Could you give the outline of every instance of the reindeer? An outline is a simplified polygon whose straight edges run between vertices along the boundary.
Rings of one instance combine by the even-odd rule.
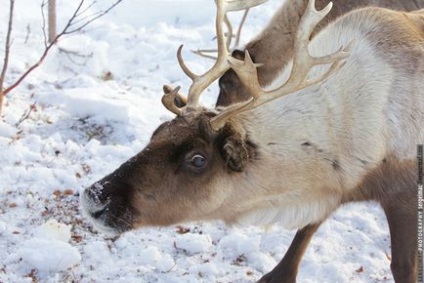
[[[140,227],[170,225],[186,221],[221,219],[228,223],[257,224],[279,223],[285,227],[299,229],[285,257],[271,272],[263,276],[259,282],[295,282],[301,258],[314,232],[342,204],[359,201],[376,201],[380,203],[387,217],[391,234],[392,257],[391,269],[396,283],[411,283],[417,281],[417,232],[416,195],[417,165],[415,161],[416,145],[424,142],[424,15],[424,10],[408,13],[379,8],[363,8],[348,13],[329,24],[310,40],[315,27],[331,10],[331,3],[320,11],[316,11],[314,0],[310,1],[300,21],[294,45],[293,56],[279,79],[286,82],[274,88],[262,89],[258,78],[257,67],[246,50],[244,61],[231,57],[227,49],[222,26],[226,13],[260,4],[263,0],[232,1],[218,0],[216,22],[218,57],[211,69],[202,75],[196,75],[183,63],[181,46],[177,53],[180,66],[193,81],[183,108],[175,104],[179,88],[164,87],[165,93],[161,101],[166,108],[176,114],[176,118],[159,126],[153,134],[146,148],[123,164],[115,171],[87,188],[81,196],[82,209],[100,230],[117,234]],[[248,100],[217,109],[207,109],[199,105],[199,98],[203,90],[230,68],[235,71],[250,95]]]
[[[244,50],[236,49],[232,51],[232,56],[238,59],[244,60],[244,51],[248,50],[253,62],[262,63],[262,67],[258,69],[258,77],[259,83],[263,86],[267,86],[277,77],[293,55],[294,39],[299,25],[300,17],[305,11],[308,1],[306,0],[287,0],[276,13],[261,33],[252,40],[247,43]],[[354,9],[367,6],[375,6],[404,11],[411,11],[424,8],[424,0],[335,0],[331,11],[317,26],[311,35],[313,36],[328,24],[328,23]],[[236,102],[244,101],[250,98],[250,94],[241,82],[234,71],[230,68],[219,80],[219,84],[220,92],[217,101],[216,106],[227,106]],[[328,4],[329,0],[316,0],[316,5],[317,9],[322,9]]]
[[[269,85],[278,75],[293,55],[294,43],[295,36],[300,22],[300,16],[304,13],[308,1],[304,0],[287,0],[281,7],[273,17],[262,32],[246,45],[244,50],[237,49],[233,50],[231,55],[237,59],[244,60],[244,54],[247,49],[253,61],[262,63],[262,67],[257,70],[259,83],[263,86]],[[331,10],[323,20],[317,24],[311,36],[312,37],[323,28],[336,18],[360,7],[373,6],[393,9],[401,11],[413,11],[419,9],[424,8],[424,0],[407,1],[367,0],[358,0],[356,1],[335,1]],[[299,266],[293,263],[299,263],[308,244],[314,234],[318,229],[320,225],[315,223],[308,225],[297,232],[294,238],[291,246],[280,264],[280,269],[284,269],[286,274],[294,274],[289,278],[295,278],[297,272],[293,273],[294,270],[298,270]],[[249,91],[243,85],[235,72],[229,68],[219,80],[219,95],[216,104],[217,107],[226,106],[249,99],[250,95]],[[316,8],[321,9],[328,4],[328,0],[316,0]],[[177,104],[184,105],[177,97]]]

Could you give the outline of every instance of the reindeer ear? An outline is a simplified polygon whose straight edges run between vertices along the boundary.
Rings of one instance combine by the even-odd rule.
[[[249,92],[242,84],[236,73],[232,69],[228,69],[224,74],[219,80],[219,84],[220,92],[216,104],[217,107],[224,106],[228,106],[232,104],[247,100],[252,97]],[[236,59],[244,61],[245,55],[245,51],[236,49],[232,51],[231,56]],[[253,56],[250,54],[251,58]]]
[[[249,152],[248,147],[242,139],[234,135],[227,137],[223,144],[221,151],[221,154],[229,169],[239,172],[243,171],[249,159]]]
[[[232,51],[231,56],[235,58],[240,60],[244,60],[245,56],[245,51],[239,50],[240,49],[236,49]]]
[[[236,59],[243,61],[244,61],[245,57],[246,50],[242,50],[236,49],[232,51],[231,56]],[[254,54],[253,53],[252,55],[250,51],[249,54],[251,58],[254,63],[256,62]]]

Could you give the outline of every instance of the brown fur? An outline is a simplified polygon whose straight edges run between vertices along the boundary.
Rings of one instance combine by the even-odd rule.
[[[300,19],[306,8],[308,0],[287,0],[277,12],[263,31],[255,38],[247,44],[245,48],[251,56],[254,62],[264,64],[258,70],[259,83],[263,86],[270,84],[293,56],[294,38],[298,28]],[[317,26],[314,33],[318,32],[330,22],[339,17],[357,8],[368,6],[373,6],[393,9],[403,11],[411,11],[424,8],[424,0],[417,0],[415,1],[407,0],[334,0],[332,9],[325,19]],[[229,70],[220,78],[220,93],[216,105],[219,106],[227,106],[250,98],[250,94],[242,84],[233,70]],[[316,5],[318,10],[323,8],[331,1],[325,0],[317,0]],[[244,57],[242,52],[236,52],[236,58]],[[413,17],[410,13],[407,17]],[[407,25],[401,27],[407,29]],[[411,28],[416,29],[416,25]]]

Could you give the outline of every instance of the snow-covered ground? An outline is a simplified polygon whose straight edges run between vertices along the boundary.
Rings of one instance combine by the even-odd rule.
[[[295,233],[276,226],[265,230],[255,227],[227,227],[221,223],[193,223],[163,228],[148,228],[126,233],[117,239],[111,239],[94,231],[79,210],[78,194],[85,187],[110,172],[145,146],[152,132],[160,123],[173,117],[160,103],[163,84],[181,85],[185,93],[190,83],[176,62],[176,50],[180,44],[185,43],[184,58],[194,72],[203,72],[212,62],[194,55],[187,50],[214,46],[214,5],[212,0],[124,0],[112,13],[94,23],[80,33],[63,39],[51,53],[41,68],[32,73],[23,84],[7,97],[3,115],[0,119],[0,282],[233,282],[255,282],[281,259]],[[355,204],[342,207],[320,229],[314,238],[303,260],[298,282],[393,282],[390,270],[390,243],[387,224],[381,209],[376,204]],[[39,0],[18,0],[16,9],[12,53],[7,83],[11,82],[37,58],[43,49]],[[251,11],[242,38],[244,44],[257,33],[281,4],[281,0],[271,0],[264,5]],[[58,1],[59,22],[62,27],[77,1]],[[8,15],[4,0],[0,14],[0,54],[3,55],[3,45]],[[217,86],[213,85],[204,96],[203,104],[213,105],[217,92]],[[236,21],[240,19],[240,14],[235,14],[230,18]],[[33,104],[32,111],[24,118]],[[106,6],[110,2],[100,1]]]

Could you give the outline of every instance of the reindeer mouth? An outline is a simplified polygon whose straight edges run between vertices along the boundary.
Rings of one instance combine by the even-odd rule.
[[[90,213],[93,218],[96,219],[100,218],[107,210],[107,206],[104,206],[106,207],[97,211],[92,212]]]

